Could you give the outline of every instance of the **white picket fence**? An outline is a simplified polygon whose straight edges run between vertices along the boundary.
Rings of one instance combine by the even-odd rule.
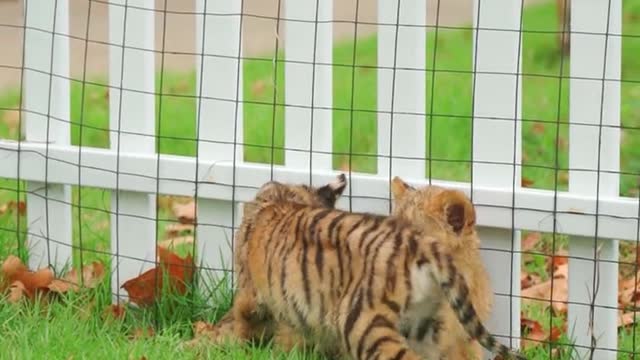
[[[110,82],[110,149],[70,146],[68,0],[26,0],[23,117],[26,121],[26,142],[0,141],[0,177],[27,180],[30,266],[45,266],[50,255],[56,267],[70,260],[72,239],[70,189],[73,184],[112,190],[112,249],[115,255],[113,290],[120,292],[121,283],[153,265],[156,236],[156,193],[198,197],[197,257],[209,267],[220,267],[220,250],[230,260],[228,227],[239,223],[238,204],[251,198],[256,188],[271,178],[271,168],[267,165],[243,162],[243,138],[241,34],[241,0],[210,1],[197,0],[197,55],[198,158],[155,154],[154,41],[154,0],[109,0]],[[571,234],[569,289],[569,329],[581,355],[588,353],[593,329],[598,347],[594,359],[614,359],[617,346],[617,307],[618,239],[638,239],[638,199],[618,197],[620,141],[621,0],[582,0],[571,3],[570,164],[569,192],[554,192],[520,187],[521,141],[521,0],[476,0],[474,16],[474,56],[473,189],[469,183],[434,182],[473,192],[484,249],[483,255],[491,275],[495,296],[495,310],[489,327],[508,344],[517,347],[520,334],[520,229]],[[389,169],[418,185],[426,183],[424,162],[407,159],[425,157],[425,90],[425,62],[426,0],[378,0],[378,176],[354,173],[350,179],[353,210],[389,213]],[[285,166],[276,167],[272,175],[280,181],[308,182],[323,183],[334,175],[331,165],[332,133],[332,0],[284,0],[286,65]],[[590,326],[589,305],[594,293],[594,256],[597,252],[600,261],[597,266],[598,285],[594,321]],[[346,198],[338,205],[345,208]]]

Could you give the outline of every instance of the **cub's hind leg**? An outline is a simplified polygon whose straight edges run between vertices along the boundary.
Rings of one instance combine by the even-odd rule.
[[[231,310],[233,319],[233,336],[238,340],[244,341],[269,340],[273,337],[273,327],[274,319],[265,307],[260,305],[253,290],[244,289],[238,291],[234,300],[233,306]]]
[[[255,298],[251,292],[239,290],[236,294],[232,307],[221,319],[208,329],[204,329],[202,333],[206,338],[207,342],[211,344],[222,344],[232,342],[238,342],[268,340],[272,337],[271,317],[266,311],[257,305]]]
[[[402,336],[398,328],[398,315],[387,311],[378,311],[373,308],[363,308],[368,305],[364,304],[361,297],[352,308],[342,317],[340,326],[347,352],[351,354],[354,359],[363,360],[367,359],[390,360],[418,360],[422,358],[413,350],[409,346],[405,337]]]

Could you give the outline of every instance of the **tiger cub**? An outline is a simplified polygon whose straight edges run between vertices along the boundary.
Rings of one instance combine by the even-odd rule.
[[[243,219],[235,236],[234,253],[235,272],[237,288],[232,309],[228,312],[210,329],[205,333],[209,343],[219,344],[240,339],[256,341],[273,341],[281,350],[290,350],[297,346],[306,346],[306,341],[302,336],[285,323],[281,321],[275,322],[269,314],[256,307],[254,299],[256,295],[251,280],[246,271],[247,248],[245,232],[252,227],[255,218],[256,204],[268,201],[281,202],[287,201],[319,207],[334,208],[336,202],[343,192],[346,186],[346,178],[344,174],[339,174],[335,180],[323,186],[315,188],[304,185],[292,185],[282,186],[275,182],[265,184],[252,202],[245,204],[243,211]],[[245,311],[239,315],[243,321],[237,322],[235,313]],[[327,353],[332,352],[331,348],[327,347]],[[198,342],[189,342],[194,345]]]
[[[475,226],[475,209],[468,197],[461,191],[434,186],[428,186],[418,189],[413,188],[397,176],[392,180],[391,188],[394,199],[393,215],[403,218],[422,228],[431,235],[446,240],[440,244],[451,254],[452,262],[469,287],[469,299],[476,311],[480,320],[485,321],[489,318],[492,306],[492,292],[489,277],[481,258],[479,249],[480,243]],[[477,341],[471,339],[456,317],[455,313],[448,304],[441,304],[436,317],[422,319],[417,322],[402,321],[401,325],[412,347],[428,358],[439,359],[482,359],[482,350]],[[436,236],[445,233],[449,235]]]
[[[401,218],[347,212],[316,205],[308,205],[282,198],[290,186],[270,181],[259,190],[255,201],[245,204],[245,225],[238,241],[242,252],[237,259],[241,262],[246,285],[239,288],[233,305],[234,335],[241,339],[252,337],[256,328],[264,333],[264,323],[283,322],[303,335],[332,345],[339,344],[344,354],[349,354],[356,359],[421,359],[411,348],[399,330],[400,319],[418,311],[423,317],[434,317],[444,300],[448,302],[469,335],[489,350],[507,359],[525,359],[495,340],[482,324],[468,298],[469,288],[453,263],[452,256],[439,239],[428,235]]]

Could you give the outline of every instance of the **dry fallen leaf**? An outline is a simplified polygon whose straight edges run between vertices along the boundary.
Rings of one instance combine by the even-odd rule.
[[[625,327],[633,324],[635,321],[636,316],[640,313],[636,312],[628,312],[624,313],[620,311],[619,313],[618,320],[618,327]]]
[[[16,303],[18,302],[25,297],[26,289],[24,285],[19,281],[15,281],[10,285],[9,290],[9,294],[7,300],[10,303]]]
[[[0,269],[2,272],[3,277],[7,279],[11,279],[18,274],[28,271],[28,268],[23,264],[22,260],[12,254],[6,258]]]
[[[126,311],[126,308],[121,304],[111,304],[104,309],[102,315],[103,320],[107,321],[112,320],[120,320],[124,319]]]
[[[522,241],[521,245],[522,251],[527,251],[532,250],[535,246],[541,239],[541,234],[537,232],[529,232],[522,240]]]
[[[537,123],[534,123],[532,127],[532,132],[539,135],[544,133],[545,129],[545,127],[543,123]]]
[[[532,274],[522,273],[521,276],[521,289],[526,289],[536,284],[540,283],[541,279],[538,275]]]
[[[551,269],[555,270],[559,266],[566,264],[568,264],[568,257],[566,251],[558,251],[556,254],[551,257],[549,263],[550,269]]]
[[[529,187],[533,186],[534,182],[533,180],[523,177],[521,179],[521,186],[527,188],[525,187]]]
[[[552,342],[557,341],[566,330],[566,323],[564,323],[562,329],[554,326],[548,334],[544,329],[541,324],[537,321],[521,316],[521,330],[524,335],[521,345],[523,349],[526,348],[538,346],[547,341],[551,341]]]
[[[104,279],[105,273],[104,265],[101,262],[95,261],[82,267],[82,273],[78,274],[77,270],[73,269],[67,273],[65,277],[61,279],[56,279],[48,286],[51,291],[59,293],[63,293],[70,290],[74,291],[78,291],[81,286],[88,288],[94,288]]]
[[[52,270],[48,268],[44,268],[34,272],[28,271],[17,274],[11,279],[14,281],[18,281],[22,283],[25,288],[25,292],[26,296],[30,299],[34,299],[37,294],[40,293],[46,294],[48,289],[48,285],[53,281],[54,277]]]
[[[218,336],[220,334],[216,329],[216,325],[202,321],[196,321],[192,326],[194,335],[193,339],[186,341],[185,345],[188,347],[196,346],[202,343],[205,343],[209,345],[213,343],[220,343],[226,340],[222,337]]]
[[[24,216],[26,213],[26,203],[23,201],[19,201],[17,202],[13,200],[10,201],[0,206],[0,215],[3,215],[7,213],[11,213],[15,210],[18,210],[17,211],[20,216]]]
[[[546,340],[547,336],[544,331],[541,324],[537,321],[525,318],[523,315],[521,318],[521,330],[523,334],[523,338],[521,342],[522,349],[538,345],[542,342]]]
[[[138,339],[151,337],[155,335],[155,331],[152,327],[148,327],[146,328],[135,328],[131,334],[127,337],[131,340],[135,340]]]
[[[169,288],[166,290],[182,294],[186,293],[187,285],[193,280],[194,264],[191,255],[183,258],[168,250],[161,247],[157,247],[159,260],[159,266],[149,270],[136,277],[125,282],[121,287],[126,290],[129,295],[130,301],[141,306],[151,305],[156,299],[156,293],[165,286],[165,277],[168,276]]]
[[[529,299],[523,299],[523,302],[539,301],[543,301],[547,303],[550,301],[553,294],[553,300],[552,307],[556,312],[563,313],[567,311],[568,291],[568,286],[567,282],[568,274],[568,264],[566,263],[557,267],[553,274],[553,282],[551,279],[547,281],[522,290],[521,296]]]
[[[196,208],[195,201],[191,201],[186,203],[172,203],[172,212],[178,219],[182,224],[191,224],[195,223],[196,217]]]
[[[264,94],[265,91],[267,87],[265,81],[261,79],[254,81],[251,85],[251,92],[254,97],[259,97]]]

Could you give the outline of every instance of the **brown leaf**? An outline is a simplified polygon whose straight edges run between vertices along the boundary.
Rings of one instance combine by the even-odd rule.
[[[104,309],[102,315],[103,319],[108,320],[114,320],[112,319],[120,320],[124,319],[126,311],[125,310],[126,308],[121,304],[111,304]]]
[[[569,180],[569,175],[567,171],[560,171],[558,174],[558,180],[559,184],[565,185],[568,184]]]
[[[5,259],[0,270],[2,271],[2,275],[7,278],[10,279],[21,273],[28,271],[28,268],[23,264],[22,260],[12,254]]]
[[[202,321],[196,321],[192,326],[193,328],[194,336],[201,336],[204,334],[210,333],[214,328],[216,326],[213,324]]]
[[[521,289],[526,289],[536,284],[540,283],[541,280],[540,277],[534,274],[530,274],[522,273],[521,276]]]
[[[557,148],[560,150],[566,150],[568,146],[568,144],[567,140],[561,137],[560,136],[557,140]]]
[[[521,342],[521,346],[523,349],[539,345],[547,339],[547,335],[544,331],[541,324],[537,321],[521,317],[521,330],[523,334],[523,338]]]
[[[255,97],[259,97],[264,94],[265,90],[266,90],[267,86],[264,80],[260,79],[255,81],[251,84],[251,92],[254,98]]]
[[[618,320],[618,327],[625,327],[631,325],[635,323],[635,319],[638,313],[639,312],[628,312],[624,313],[620,311],[619,313]]]
[[[561,328],[553,326],[548,334],[538,321],[521,316],[521,330],[524,335],[521,345],[523,349],[538,346],[547,341],[557,341],[561,336],[563,332],[566,332],[566,321]]]
[[[216,335],[220,334],[216,331],[216,325],[202,321],[196,321],[192,326],[194,335],[193,339],[186,341],[185,345],[188,347],[191,347],[199,345],[202,343],[210,344],[211,340],[220,340],[221,338]]]
[[[159,266],[145,272],[139,276],[124,283],[121,287],[125,289],[129,295],[131,302],[135,303],[141,306],[151,305],[156,299],[156,292],[164,287],[164,278],[168,276],[169,287],[167,290],[181,295],[186,293],[187,285],[193,280],[194,264],[190,254],[185,258],[181,258],[174,253],[161,247],[157,247],[159,260]]]
[[[523,304],[534,302],[539,302],[547,306],[552,299],[552,308],[558,313],[563,313],[567,311],[568,291],[568,286],[566,277],[553,278],[553,288],[551,280],[535,285],[521,291],[522,300]],[[550,298],[553,294],[553,299]]]
[[[186,203],[173,203],[172,208],[173,213],[178,219],[182,224],[191,224],[195,223],[196,217],[196,208],[195,201],[191,201]]]
[[[568,279],[568,275],[569,267],[568,263],[564,263],[566,264],[559,265],[555,270],[553,274],[554,279],[565,278],[563,279]]]
[[[17,202],[13,200],[10,201],[0,206],[0,215],[3,215],[7,213],[13,213],[13,211],[17,210],[17,211],[20,216],[24,216],[26,213],[26,203],[23,201],[19,201]]]
[[[25,216],[26,214],[26,203],[23,201],[18,201],[15,206],[18,211],[18,214],[21,216]]]
[[[104,265],[101,262],[95,261],[82,267],[82,273],[78,274],[77,270],[73,269],[67,273],[63,279],[56,279],[49,285],[49,289],[54,292],[63,293],[71,290],[78,291],[82,285],[87,288],[94,288],[104,279],[105,273]]]
[[[155,331],[152,327],[148,327],[146,328],[135,328],[131,334],[127,337],[131,340],[136,340],[138,339],[151,337],[155,335]]]
[[[8,284],[10,284],[12,296],[18,296],[18,292],[30,299],[34,299],[37,293],[47,293],[47,286],[53,281],[53,272],[48,268],[44,268],[34,272],[28,270],[19,258],[11,255],[3,262],[0,273],[2,281],[0,283],[0,290],[4,290]]]
[[[555,269],[559,266],[561,265],[568,264],[568,257],[566,251],[559,251],[554,255],[550,258],[549,265],[550,265],[550,269]]]
[[[621,308],[625,308],[631,306],[638,307],[640,304],[640,284],[637,283],[637,280],[640,280],[640,273],[636,276],[626,279],[620,279],[618,286],[618,303]]]
[[[541,239],[541,234],[538,232],[529,232],[522,240],[521,246],[522,250],[523,251],[527,251],[532,250],[535,246]]]
[[[545,127],[543,123],[535,122],[532,127],[532,132],[535,134],[540,135],[544,133],[545,131]]]
[[[24,285],[26,296],[30,299],[34,299],[37,294],[40,293],[46,294],[48,290],[48,285],[53,281],[54,277],[53,272],[48,268],[44,268],[34,272],[30,271],[26,271],[19,273],[12,277],[10,277],[11,282],[19,281]]]
[[[9,294],[7,300],[10,303],[16,303],[23,299],[26,295],[26,289],[24,285],[19,281],[15,281],[10,285],[9,290]]]
[[[523,177],[522,176],[521,182],[521,186],[526,188],[529,187],[533,186],[534,182],[533,180]]]

